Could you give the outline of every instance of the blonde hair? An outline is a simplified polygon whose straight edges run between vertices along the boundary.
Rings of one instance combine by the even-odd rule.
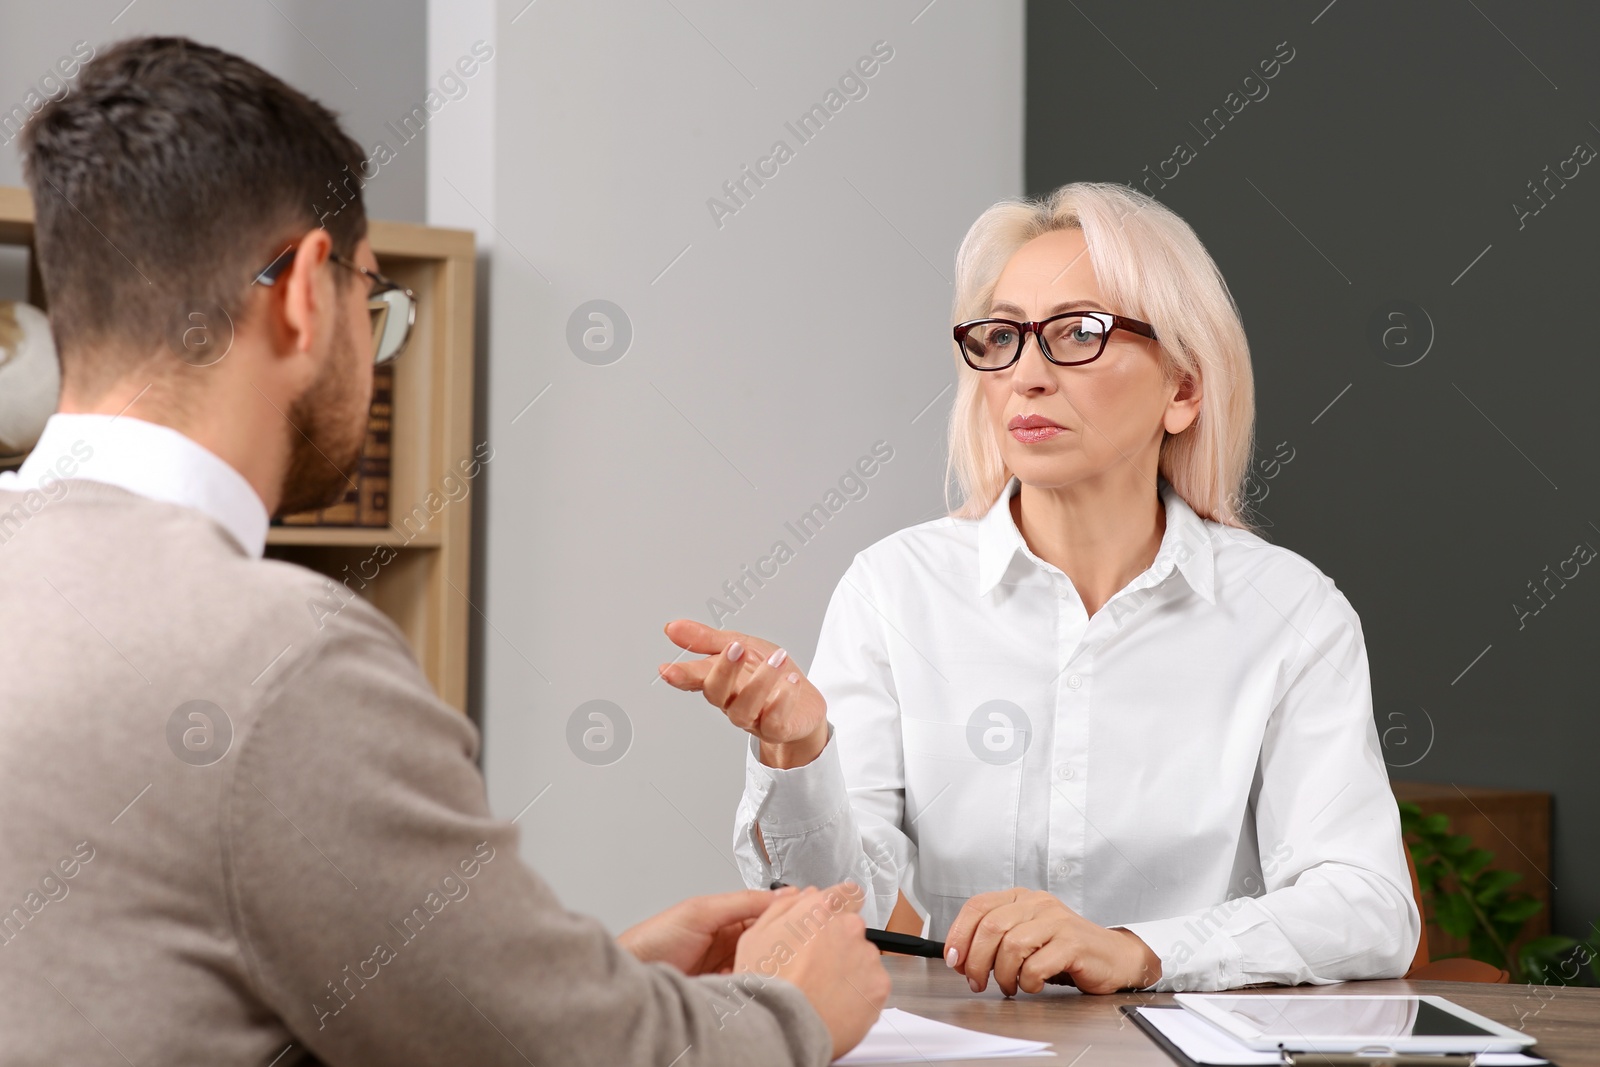
[[[1193,423],[1179,434],[1167,434],[1159,450],[1158,471],[1199,516],[1249,530],[1240,505],[1254,438],[1254,389],[1247,342],[1239,311],[1217,267],[1190,226],[1162,203],[1130,186],[1105,182],[1078,182],[1062,186],[1044,197],[1006,199],[985,210],[969,229],[957,253],[953,323],[986,316],[998,278],[1012,254],[1033,238],[1054,230],[1075,229],[1082,231],[1097,283],[1112,310],[1153,324],[1168,382],[1190,375],[1204,384],[1201,409]],[[976,519],[992,506],[1011,477],[987,420],[979,372],[968,367],[952,339],[958,371],[957,394],[950,417],[946,489],[948,506],[952,478],[964,497],[951,515]]]

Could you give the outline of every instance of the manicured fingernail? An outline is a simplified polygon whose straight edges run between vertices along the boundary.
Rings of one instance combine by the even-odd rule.
[[[775,668],[781,665],[786,658],[787,654],[783,648],[778,648],[767,661],[768,666]]]
[[[787,677],[787,681],[791,684],[797,684],[800,680],[800,676],[798,672],[791,672]]]
[[[972,992],[976,993],[979,992],[979,987],[978,982],[974,979],[969,978],[969,986]]]
[[[727,657],[730,661],[737,662],[741,657],[744,651],[742,645],[736,641],[731,643],[727,646],[726,653]]]
[[[950,968],[955,968],[957,964],[959,956],[957,948],[951,947],[947,952],[945,958]]]

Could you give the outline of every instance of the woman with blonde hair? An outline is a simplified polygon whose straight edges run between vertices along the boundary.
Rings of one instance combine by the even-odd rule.
[[[993,977],[1007,996],[1065,974],[1087,993],[1132,988],[1203,989],[1400,976],[1411,960],[1421,929],[1372,712],[1368,664],[1359,617],[1334,583],[1309,561],[1252,533],[1239,506],[1252,448],[1254,400],[1248,348],[1239,312],[1217,268],[1191,227],[1161,203],[1127,186],[1083,181],[1036,200],[1003,200],[980,215],[959,247],[952,326],[958,384],[949,430],[949,470],[964,497],[948,516],[902,530],[859,552],[832,595],[809,674],[771,642],[678,619],[667,635],[704,659],[660,667],[675,687],[699,691],[751,737],[734,846],[747,885],[861,883],[868,925],[904,927],[911,899],[926,909],[928,930],[977,992]]]

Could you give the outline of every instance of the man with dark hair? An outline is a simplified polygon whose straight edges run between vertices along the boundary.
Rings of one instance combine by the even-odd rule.
[[[489,814],[476,764],[477,730],[434,695],[396,627],[363,599],[317,617],[324,579],[262,555],[270,516],[331,503],[346,485],[363,441],[374,364],[404,345],[411,297],[378,274],[357,189],[337,213],[315,210],[363,158],[329,111],[243,59],[179,38],[141,38],[115,45],[86,66],[73,93],[42,108],[21,138],[37,217],[36,250],[64,375],[59,409],[20,471],[0,477],[0,812],[0,1061],[23,1063],[371,1063],[822,1064],[858,1042],[888,995],[888,978],[861,929],[859,889],[747,891],[691,899],[612,938],[597,921],[566,911],[518,855],[516,826]]]

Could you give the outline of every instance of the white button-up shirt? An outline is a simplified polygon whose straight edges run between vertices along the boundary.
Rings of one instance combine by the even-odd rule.
[[[1200,518],[1163,478],[1158,485],[1167,523],[1155,561],[1090,618],[1068,575],[1030,552],[1010,514],[1015,478],[983,519],[940,518],[890,535],[857,555],[830,600],[809,677],[826,698],[832,734],[820,757],[807,766],[782,771],[760,764],[752,737],[733,847],[746,883],[830,884],[849,878],[869,889],[863,915],[871,927],[885,924],[901,889],[928,913],[929,935],[941,940],[964,902],[975,893],[1014,887],[1046,890],[1092,922],[1134,931],[1162,960],[1161,989],[1224,989],[1257,982],[1298,983],[1399,976],[1409,967],[1421,929],[1373,715],[1368,664],[1359,618],[1333,582],[1304,558],[1251,533]]]
[[[262,500],[244,476],[217,455],[175,429],[128,416],[85,413],[56,413],[49,417],[37,443],[16,472],[0,472],[0,489],[22,492],[39,491],[51,496],[64,491],[58,484],[67,479],[78,478],[114,485],[140,496],[199,510],[221,526],[251,558],[262,558],[271,519]]]

